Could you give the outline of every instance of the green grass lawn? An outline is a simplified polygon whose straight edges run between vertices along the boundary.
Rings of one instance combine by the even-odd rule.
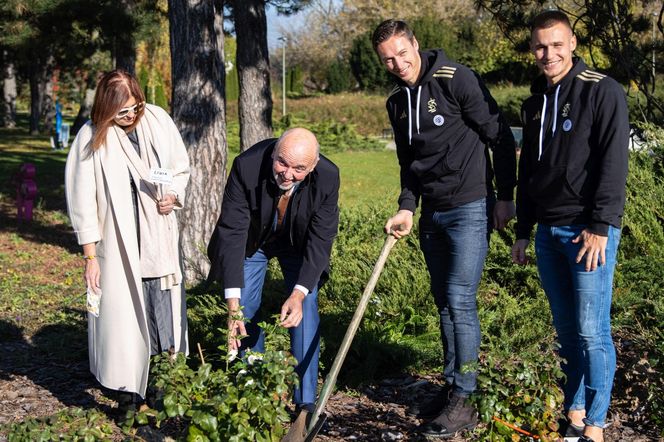
[[[380,201],[389,200],[397,210],[397,198],[399,194],[399,170],[395,151],[384,150],[386,151],[348,152],[332,154],[328,157],[339,167],[341,176],[340,201],[340,208],[346,208],[356,206],[371,206]]]

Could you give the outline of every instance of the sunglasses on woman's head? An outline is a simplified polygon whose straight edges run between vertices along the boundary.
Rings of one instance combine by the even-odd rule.
[[[116,115],[116,118],[120,119],[126,116],[131,112],[135,114],[136,114],[142,110],[144,106],[145,102],[139,102],[132,106],[125,108],[120,109]]]

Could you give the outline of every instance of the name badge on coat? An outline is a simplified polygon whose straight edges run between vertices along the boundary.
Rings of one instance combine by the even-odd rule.
[[[150,171],[150,181],[154,183],[170,185],[173,183],[173,175],[171,170],[163,168],[152,168]]]

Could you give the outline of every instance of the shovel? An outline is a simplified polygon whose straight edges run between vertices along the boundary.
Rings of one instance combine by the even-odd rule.
[[[389,234],[384,243],[382,250],[367,284],[335,358],[333,364],[320,393],[315,409],[309,419],[307,410],[301,411],[286,435],[282,438],[280,442],[310,442],[320,430],[326,418],[323,411],[335,385],[338,374],[362,319],[368,303],[389,254],[397,239]]]

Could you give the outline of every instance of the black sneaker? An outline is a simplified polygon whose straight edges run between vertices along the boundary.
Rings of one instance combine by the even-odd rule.
[[[582,435],[578,440],[578,442],[595,442],[592,438],[588,436]]]
[[[563,440],[566,442],[577,442],[581,440],[580,438],[583,436],[584,426],[577,426],[570,422],[569,421],[565,431]]]
[[[563,442],[578,442],[579,438],[583,435],[584,426],[576,426],[566,418],[562,416],[558,422],[559,425],[558,432],[563,438]]]
[[[421,419],[432,419],[438,416],[442,411],[449,401],[449,397],[451,389],[451,385],[445,384],[441,392],[435,396],[423,402],[411,404],[406,410],[406,414]]]
[[[455,393],[451,393],[448,404],[444,408],[440,415],[430,422],[419,426],[419,432],[428,437],[447,438],[452,437],[458,432],[462,430],[471,430],[477,425],[478,419],[478,415],[474,407],[467,402],[467,398]]]

